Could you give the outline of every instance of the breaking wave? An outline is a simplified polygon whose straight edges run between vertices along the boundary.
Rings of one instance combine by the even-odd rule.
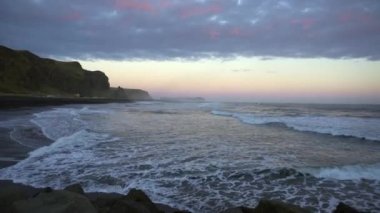
[[[233,117],[244,123],[257,125],[261,125],[277,123],[283,124],[290,128],[298,131],[315,132],[315,133],[328,134],[335,136],[343,136],[360,138],[370,140],[380,141],[380,119],[376,118],[348,117],[339,117],[317,116],[268,116],[256,115],[249,113],[242,113],[214,110],[210,113],[216,115]]]

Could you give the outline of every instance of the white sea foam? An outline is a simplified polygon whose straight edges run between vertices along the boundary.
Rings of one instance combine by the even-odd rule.
[[[249,124],[254,124],[258,125],[274,123],[282,123],[289,127],[299,131],[306,131],[332,135],[337,136],[349,136],[371,140],[380,141],[380,119],[376,118],[347,117],[338,117],[316,116],[268,116],[256,115],[249,113],[240,113],[224,111],[212,111],[212,114],[224,116],[229,116],[238,119],[242,122]]]
[[[231,112],[223,111],[214,110],[213,109],[212,114],[217,115],[226,116],[230,116],[234,117],[238,115],[239,114]]]
[[[80,168],[75,166],[82,166],[92,164],[95,157],[92,148],[100,143],[116,141],[119,138],[111,137],[109,136],[111,135],[92,132],[85,130],[81,130],[71,135],[57,140],[57,141],[48,146],[44,146],[29,153],[29,157],[21,161],[15,165],[1,170],[0,178],[5,179],[12,179],[18,182],[25,182],[37,186],[42,186],[45,184],[41,176],[46,176],[40,173],[44,171],[49,171],[49,175],[58,177],[62,175],[61,172],[66,172],[71,170],[73,173],[71,178],[75,177],[75,170]],[[58,178],[50,183],[57,187],[61,186],[62,179]]]
[[[53,110],[37,113],[34,114],[35,117],[30,121],[40,127],[44,135],[52,140],[56,140],[62,137],[65,137],[71,135],[76,132],[86,129],[88,127],[88,123],[81,118],[82,115],[106,114],[110,112],[105,110],[101,110],[89,109],[88,107],[84,107],[79,109],[75,108],[57,108]]]
[[[46,138],[43,134],[40,129],[34,126],[30,126],[24,125],[26,126],[22,126],[14,127],[13,129],[10,133],[10,138],[14,141],[24,146],[35,149],[50,143],[51,141]]]
[[[53,110],[39,113],[34,113],[35,117],[31,121],[35,124],[40,127],[45,136],[49,138],[54,141],[62,137],[68,136],[73,134],[73,133],[77,132],[85,127],[84,121],[80,120],[79,117],[78,110],[74,109],[62,108]]]
[[[314,169],[309,177],[291,168],[310,167],[320,165],[319,162],[325,156],[340,153],[339,157],[352,158],[350,149],[340,149],[344,144],[339,143],[337,149],[312,149],[318,146],[327,146],[323,142],[332,138],[312,137],[316,135],[290,134],[295,138],[288,138],[289,131],[276,132],[269,128],[256,128],[211,115],[203,110],[215,107],[206,105],[174,103],[144,104],[135,103],[106,105],[116,112],[108,114],[108,110],[103,110],[102,106],[57,109],[38,114],[34,119],[50,134],[58,138],[54,143],[31,152],[28,158],[11,167],[0,170],[0,178],[9,178],[15,181],[42,187],[62,187],[75,183],[80,183],[86,191],[97,191],[127,193],[130,188],[141,188],[156,202],[161,202],[196,212],[216,212],[232,206],[255,206],[260,198],[278,199],[324,211],[331,212],[336,205],[336,201],[352,201],[356,206],[365,209],[380,210],[379,187],[378,181],[357,180],[352,176],[353,180],[340,181],[335,174],[335,179],[323,177],[323,172],[331,168]],[[253,124],[266,124],[269,120],[264,118],[260,120],[248,113],[235,113],[227,110],[212,112],[216,114],[235,117],[240,120],[251,118]],[[359,143],[355,143],[355,151],[359,150],[373,157],[377,157],[376,146],[363,146]],[[369,173],[360,177],[371,179]],[[347,193],[347,189],[354,191],[355,195]],[[307,164],[308,161],[300,162],[305,159],[311,161],[312,165]],[[175,113],[154,113],[156,112],[177,112]],[[73,125],[70,131],[64,129]],[[311,143],[308,137],[316,139]],[[304,147],[311,148],[309,152]],[[362,160],[361,155],[355,155]]]
[[[380,164],[374,164],[372,165],[350,165],[338,167],[316,168],[308,168],[302,170],[316,177],[343,180],[358,180],[363,179],[376,180],[380,180]]]

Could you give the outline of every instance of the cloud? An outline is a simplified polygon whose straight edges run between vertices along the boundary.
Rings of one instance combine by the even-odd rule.
[[[0,5],[0,43],[15,48],[32,50],[39,54],[59,57],[117,59],[146,59],[163,60],[180,58],[193,59],[208,57],[216,57],[255,56],[263,58],[282,57],[299,57],[312,58],[316,57],[337,58],[366,58],[372,60],[380,60],[380,2],[372,0],[317,0],[313,1],[295,0],[263,0],[253,1],[241,0],[237,1],[227,0],[190,0],[186,1],[174,0],[71,0],[63,1],[41,0],[1,0]]]
[[[251,72],[254,70],[248,69],[236,69],[232,70],[232,72]]]

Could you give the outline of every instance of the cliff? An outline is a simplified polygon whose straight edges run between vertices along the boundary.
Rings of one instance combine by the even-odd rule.
[[[7,94],[17,94],[37,96],[72,97],[92,97],[115,98],[134,100],[149,100],[151,99],[148,93],[142,90],[123,90],[123,95],[115,96],[115,91],[110,89],[108,78],[102,71],[88,71],[82,68],[78,62],[64,62],[40,57],[28,51],[17,51],[0,45],[0,93]]]
[[[152,99],[149,94],[149,93],[143,90],[137,89],[126,89],[119,87],[117,88],[111,88],[110,91],[110,97],[120,99],[127,99],[137,101],[147,101],[152,100]]]
[[[99,71],[91,72],[83,69],[78,62],[64,62],[42,58],[28,51],[16,51],[0,45],[0,92],[4,93],[23,94],[45,95],[68,96],[94,96],[108,90],[110,86],[109,87],[108,77],[103,73]]]

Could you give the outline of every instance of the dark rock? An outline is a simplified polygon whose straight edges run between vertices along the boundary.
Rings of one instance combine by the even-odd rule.
[[[138,89],[127,89],[119,87],[115,88],[112,88],[111,87],[109,96],[112,98],[123,99],[128,99],[134,101],[148,101],[152,100],[152,99],[148,92]]]
[[[97,209],[99,213],[106,213],[110,212],[115,213],[121,212],[136,213],[156,213],[161,212],[143,191],[134,189],[133,189],[125,196],[118,194],[94,193],[88,195],[92,200],[92,202]]]
[[[95,192],[89,192],[91,193],[86,193],[86,196],[93,202],[97,201],[95,200],[112,199],[118,199],[124,196],[124,195],[116,193],[111,193]]]
[[[84,195],[85,194],[83,189],[80,184],[72,184],[74,185],[70,185],[64,188],[64,190],[80,194]]]
[[[133,189],[125,196],[120,194],[112,193],[97,193],[79,194],[84,192],[79,184],[72,185],[65,188],[65,190],[54,190],[50,188],[38,189],[19,184],[15,184],[11,181],[0,181],[0,213],[23,213],[29,212],[38,213],[47,212],[70,213],[90,213],[94,212],[105,213],[171,213],[190,213],[187,211],[182,211],[163,204],[154,204],[147,195],[142,190]],[[284,203],[279,201],[261,200],[256,208],[238,207],[225,210],[221,213],[305,213],[309,211],[298,206]],[[341,202],[333,213],[353,213],[358,211],[347,205]],[[35,197],[31,196],[35,193]]]
[[[152,212],[175,213],[190,213],[190,212],[177,209],[164,204],[154,204],[145,194],[145,193],[140,190],[133,189],[128,195],[130,196],[124,196],[120,194],[112,193],[88,193],[87,195],[91,200],[93,204],[97,209],[99,213],[118,212],[147,212],[152,213]]]
[[[139,203],[148,208],[149,211],[153,213],[156,212],[161,212],[156,206],[150,199],[142,190],[132,189],[131,189],[128,194],[124,197],[123,196],[123,200],[132,201]]]
[[[359,213],[359,211],[341,202],[340,202],[336,208],[333,212],[334,213]]]
[[[303,175],[294,169],[286,168],[282,168],[278,170],[273,172],[274,173],[270,174],[271,179],[280,179],[287,178],[287,177],[295,175],[296,176],[301,176]]]
[[[135,189],[131,189],[127,195],[124,197],[129,200],[133,200],[139,202],[145,203],[149,203],[153,204],[149,197],[141,190]]]
[[[20,200],[13,203],[12,208],[13,213],[31,213],[29,212],[38,213],[52,212],[59,213],[95,213],[97,212],[95,208],[91,203],[85,196],[75,193],[67,191],[61,190],[57,190],[49,193],[43,192],[37,195],[36,197],[25,200]]]
[[[53,192],[53,189],[51,187],[47,187],[43,189],[43,192],[48,193]]]
[[[117,201],[121,199],[122,197],[122,195],[116,194],[98,193],[90,193],[86,195],[91,199],[91,201],[100,213],[111,212],[110,210],[111,210]]]
[[[255,213],[254,209],[245,207],[234,207],[236,208],[231,208],[223,211],[220,213]]]
[[[305,213],[309,212],[309,211],[298,206],[281,202],[280,201],[262,200],[261,200],[254,210],[255,213]]]
[[[242,209],[240,208],[242,207],[233,207],[235,208],[230,208],[225,210],[219,213],[243,213]]]
[[[41,193],[49,193],[53,192],[53,189],[51,187],[47,187],[43,189],[32,195],[34,196],[32,196],[33,198],[36,197]]]
[[[242,212],[245,213],[254,213],[254,209],[253,208],[241,207]]]
[[[135,101],[148,101],[152,100],[152,99],[148,92],[145,91],[140,89],[124,89],[127,99]]]
[[[176,208],[171,207],[167,205],[159,203],[155,203],[155,204],[159,211],[166,213],[192,213],[190,212],[185,210],[181,210]]]
[[[11,208],[13,203],[16,201],[23,200],[29,198],[39,190],[32,187],[26,186],[19,184],[15,184],[11,181],[0,181],[0,212],[3,213],[11,212]]]
[[[148,207],[140,203],[134,201],[128,200],[116,200],[116,201],[111,207],[108,212],[117,213],[155,213],[151,211],[150,211]]]

